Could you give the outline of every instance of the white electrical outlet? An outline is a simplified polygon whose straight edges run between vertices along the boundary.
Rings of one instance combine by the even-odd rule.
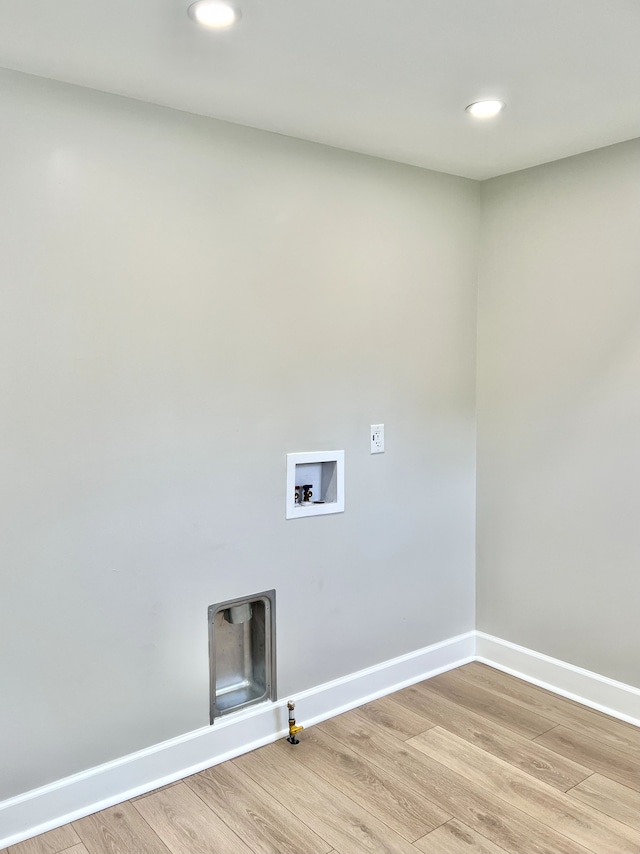
[[[384,424],[378,424],[376,425],[371,425],[370,431],[371,443],[371,454],[384,453]]]

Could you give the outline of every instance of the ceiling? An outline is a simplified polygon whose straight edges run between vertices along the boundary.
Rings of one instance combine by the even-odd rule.
[[[471,178],[483,179],[640,136],[640,0],[239,0],[244,18],[231,32],[201,30],[185,13],[190,0],[2,0],[0,7],[0,66],[254,127]],[[467,103],[486,97],[503,99],[508,107],[496,120],[479,122],[464,112]]]

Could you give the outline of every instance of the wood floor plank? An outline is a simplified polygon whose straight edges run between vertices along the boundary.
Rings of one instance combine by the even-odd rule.
[[[435,725],[435,723],[422,714],[408,709],[393,701],[393,694],[366,704],[358,708],[359,713],[372,723],[381,727],[390,734],[404,740],[418,734]]]
[[[446,699],[439,694],[428,689],[427,682],[401,690],[392,696],[388,702],[413,710],[423,708],[435,723],[440,726],[536,778],[564,792],[593,773],[591,769],[573,762],[533,741],[517,734],[490,720]]]
[[[343,854],[415,854],[415,848],[403,838],[387,827],[384,823],[288,755],[293,748],[283,740],[235,759],[233,763],[260,784],[286,807],[293,810],[313,830]]]
[[[484,787],[474,786],[462,776],[428,757],[410,745],[388,735],[352,711],[318,725],[326,733],[348,745],[373,764],[385,768],[399,778],[416,787],[441,808],[478,833],[513,854],[587,854],[586,848],[563,836],[525,813],[502,800],[486,793]]]
[[[425,854],[505,854],[505,850],[454,819],[435,830],[415,843],[415,847]]]
[[[474,662],[305,730],[296,748],[282,741],[69,825],[11,847],[6,854],[418,854],[640,854],[640,730],[490,667]]]
[[[557,723],[592,737],[603,739],[618,749],[631,753],[640,759],[640,729],[626,722],[620,721],[568,699],[479,662],[473,662],[452,671],[456,676],[484,689],[490,690],[519,705],[554,719]]]
[[[91,854],[127,854],[133,850],[138,854],[168,854],[167,849],[130,802],[126,802],[75,821],[73,825],[80,839]]]
[[[526,738],[532,739],[554,727],[558,722],[541,715],[485,689],[471,684],[466,680],[456,676],[455,671],[450,671],[432,678],[420,684],[448,699],[513,731]]]
[[[81,841],[77,834],[70,824],[68,824],[45,833],[12,846],[7,849],[8,854],[59,854],[65,849],[72,847]]]
[[[293,758],[320,776],[352,800],[376,816],[408,841],[414,841],[449,820],[452,815],[443,811],[421,794],[416,788],[398,780],[391,774],[368,763],[351,749],[313,727],[305,732],[305,737],[291,754]]]
[[[640,762],[624,753],[613,748],[604,742],[574,731],[562,726],[559,726],[535,739],[537,742],[572,760],[588,766],[597,772],[611,779],[640,792]]]
[[[527,775],[437,726],[407,742],[432,758],[465,777],[469,782],[502,799],[576,842],[601,854],[640,854],[640,838],[629,827],[606,816],[597,814],[582,804],[576,805],[575,800],[547,785],[532,779]]]
[[[331,847],[295,816],[295,811],[284,807],[242,771],[231,763],[224,763],[186,779],[185,783],[254,851],[258,851],[262,854],[326,854]]]
[[[182,781],[179,780],[177,781],[157,788],[144,793],[138,796],[131,798],[130,801],[131,803],[135,803],[136,801],[148,796],[172,787]]]
[[[580,800],[592,808],[604,813],[632,827],[640,834],[640,792],[634,790],[609,779],[599,774],[594,774],[573,788],[569,790],[568,794]]]
[[[251,850],[184,782],[136,802],[135,807],[173,854],[252,854]]]

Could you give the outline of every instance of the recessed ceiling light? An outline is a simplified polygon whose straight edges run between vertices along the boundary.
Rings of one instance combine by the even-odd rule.
[[[206,27],[213,29],[224,29],[230,27],[240,19],[241,15],[241,11],[223,0],[199,0],[188,7],[188,12],[189,16],[198,23]]]
[[[477,118],[488,118],[493,117],[503,110],[505,106],[504,102],[497,100],[480,100],[482,101],[474,102],[466,107],[466,111],[474,117]]]

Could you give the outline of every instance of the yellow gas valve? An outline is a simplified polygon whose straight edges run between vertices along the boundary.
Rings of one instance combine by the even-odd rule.
[[[299,743],[299,739],[296,738],[297,733],[301,732],[305,728],[301,725],[296,725],[294,714],[295,704],[293,701],[288,701],[287,706],[289,713],[288,724],[289,722],[289,735],[287,739],[288,742],[295,745]]]

